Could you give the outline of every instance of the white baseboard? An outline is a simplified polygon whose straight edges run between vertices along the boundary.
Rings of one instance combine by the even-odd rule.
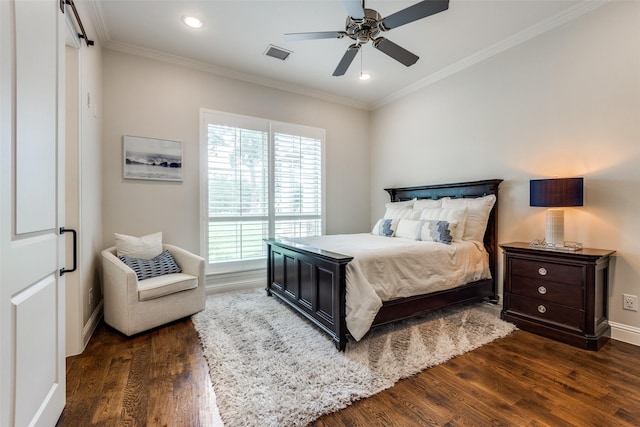
[[[635,327],[615,322],[609,321],[609,324],[611,328],[611,337],[612,339],[620,341],[638,346],[640,346],[640,328]]]
[[[212,275],[208,275],[206,280],[207,284],[206,289],[206,294],[214,294],[234,291],[261,288],[266,288],[266,269],[261,269],[259,270],[254,270]]]
[[[92,313],[86,324],[84,325],[82,335],[83,349],[82,347],[83,352],[93,333],[97,327],[102,316],[103,310],[103,300],[101,300],[96,307]]]

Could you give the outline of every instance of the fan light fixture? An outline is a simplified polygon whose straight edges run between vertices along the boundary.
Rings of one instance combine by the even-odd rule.
[[[192,16],[184,16],[183,18],[183,22],[188,26],[191,28],[197,29],[202,27],[203,23],[202,22],[199,18]]]
[[[567,242],[564,239],[564,211],[561,207],[583,206],[583,178],[578,178],[544,179],[530,180],[530,206],[543,207],[549,207],[546,214],[546,233],[545,240],[531,242],[531,247],[542,247],[555,249],[572,250],[579,250],[583,247],[581,243]]]
[[[359,79],[365,81],[371,79],[371,74],[364,72],[363,71],[363,52],[361,52],[360,59],[360,68],[361,68],[360,72]]]
[[[285,33],[284,38],[289,41],[300,40],[333,39],[340,39],[346,37],[355,42],[349,46],[332,75],[335,76],[343,76],[355,58],[361,46],[371,42],[374,48],[387,55],[405,66],[409,67],[418,61],[418,56],[380,35],[390,30],[447,10],[449,6],[449,0],[423,0],[408,7],[383,18],[379,12],[365,7],[364,0],[341,0],[348,13],[344,30],[295,33]]]

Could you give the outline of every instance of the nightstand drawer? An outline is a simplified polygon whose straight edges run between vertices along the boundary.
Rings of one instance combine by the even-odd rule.
[[[568,327],[572,329],[583,331],[584,327],[583,323],[584,315],[584,311],[565,307],[561,305],[526,297],[515,295],[510,295],[510,305],[509,310],[513,312],[517,312],[532,318],[538,319],[546,323],[551,322]]]
[[[517,275],[533,278],[538,278],[555,282],[568,284],[575,286],[583,286],[585,278],[584,267],[577,265],[561,264],[525,259],[520,259],[516,258],[511,260],[511,271],[517,271]]]
[[[544,279],[525,277],[517,275],[513,275],[511,279],[511,293],[531,298],[575,308],[582,309],[584,304],[584,289],[581,287],[569,286]]]

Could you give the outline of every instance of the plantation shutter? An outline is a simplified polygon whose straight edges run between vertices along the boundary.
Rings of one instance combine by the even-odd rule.
[[[208,263],[242,262],[266,257],[266,248],[263,239],[269,237],[300,237],[323,234],[323,154],[324,130],[222,113],[209,112],[204,114],[207,136],[207,204],[208,226]]]
[[[219,124],[209,123],[207,128],[208,136],[208,175],[209,259],[216,262],[252,259],[266,256],[262,238],[267,238],[269,229],[268,194],[268,141],[267,122],[259,123],[243,120],[225,120],[218,120]]]
[[[290,126],[273,124],[274,154],[274,197],[275,235],[281,237],[301,237],[321,234],[322,228],[322,136],[319,132],[299,129],[291,129]]]

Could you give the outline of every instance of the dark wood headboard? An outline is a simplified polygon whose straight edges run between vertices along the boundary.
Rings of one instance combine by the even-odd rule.
[[[495,286],[497,278],[496,271],[497,267],[498,251],[497,223],[498,219],[498,188],[503,179],[486,180],[469,182],[454,183],[397,188],[391,188],[385,189],[389,194],[392,202],[416,199],[438,199],[446,197],[457,198],[473,198],[480,197],[492,194],[496,195],[496,202],[490,214],[484,238],[484,243],[489,255],[489,262],[491,273]]]

